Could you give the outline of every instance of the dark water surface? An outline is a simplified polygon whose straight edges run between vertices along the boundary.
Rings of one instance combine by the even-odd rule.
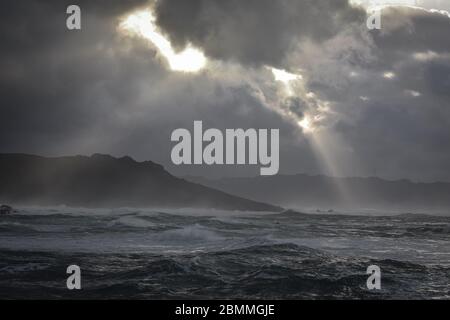
[[[327,215],[302,214],[289,211],[281,214],[258,214],[254,213],[183,210],[135,210],[131,209],[95,210],[64,208],[36,208],[21,210],[14,215],[0,217],[0,298],[63,298],[186,299],[231,298],[310,299],[326,298],[339,299],[422,299],[450,299],[450,218],[443,216],[411,215],[385,216]],[[66,267],[72,264],[79,265],[82,271],[82,291],[69,291],[66,287]],[[382,269],[382,290],[377,292],[369,291],[366,286],[366,268],[374,263]]]

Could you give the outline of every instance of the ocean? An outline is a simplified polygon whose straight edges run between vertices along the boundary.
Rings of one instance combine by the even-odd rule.
[[[130,209],[86,209],[57,207],[53,208],[20,208],[16,214],[0,216],[0,299],[337,299],[450,299],[450,217],[413,214],[383,215],[383,213],[368,216],[340,213],[308,214],[291,211],[280,213],[232,212],[210,210]],[[81,290],[68,290],[66,286],[67,275],[66,270],[70,264],[81,267]],[[381,290],[369,290],[366,285],[367,277],[366,270],[372,264],[381,268]]]

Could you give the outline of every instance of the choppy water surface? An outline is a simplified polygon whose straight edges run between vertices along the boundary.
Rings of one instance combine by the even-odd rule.
[[[135,210],[131,209],[97,210],[62,208],[21,209],[14,215],[0,217],[0,298],[123,298],[152,299],[183,298],[197,299],[220,298],[313,299],[323,298],[344,299],[396,299],[446,299],[450,298],[450,217],[419,215],[373,216],[303,214],[290,211],[271,214],[184,210]],[[366,268],[374,263],[382,269],[382,290],[377,293],[366,289]],[[66,267],[72,264],[80,265],[82,272],[82,290],[74,292],[66,289]]]

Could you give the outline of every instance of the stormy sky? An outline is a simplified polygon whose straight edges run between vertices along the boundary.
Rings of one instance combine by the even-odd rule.
[[[129,155],[139,160],[151,160],[163,164],[170,172],[180,175],[224,176],[257,175],[259,166],[173,166],[170,159],[170,133],[177,128],[192,128],[194,120],[202,120],[205,127],[224,128],[280,128],[280,173],[321,173],[345,176],[378,176],[391,179],[405,178],[417,181],[450,181],[450,13],[450,0],[416,0],[415,6],[390,6],[382,9],[382,30],[368,30],[366,23],[370,1],[324,0],[189,0],[131,0],[61,1],[39,0],[7,0],[0,3],[0,95],[0,152],[19,152],[46,155],[65,155],[107,153],[117,156]],[[195,70],[176,70],[172,60],[181,55],[189,47],[204,59],[204,65]],[[82,14],[82,30],[70,31],[66,28],[66,7],[71,4],[79,4]],[[154,34],[161,36],[167,43],[155,40]],[[190,63],[183,59],[181,69]]]

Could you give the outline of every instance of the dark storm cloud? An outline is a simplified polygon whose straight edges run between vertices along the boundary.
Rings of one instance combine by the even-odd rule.
[[[115,39],[115,28],[118,16],[146,2],[142,1],[78,1],[82,9],[82,31],[69,32],[65,25],[67,16],[65,11],[70,1],[9,1],[1,3],[0,32],[0,40],[2,47],[0,54],[0,92],[2,98],[1,115],[3,124],[0,129],[0,146],[4,149],[15,149],[35,143],[37,150],[67,139],[92,126],[100,119],[107,119],[110,111],[104,109],[107,99],[126,102],[132,94],[132,88],[124,86],[121,82],[133,75],[130,71],[138,71],[133,76],[138,78],[142,65],[136,67],[139,57],[133,58],[128,56],[122,51],[117,49],[118,44]],[[128,66],[127,74],[121,74],[121,62]],[[151,69],[151,64],[147,63],[146,67]],[[126,76],[119,80],[118,75]]]
[[[440,61],[432,62],[426,67],[424,76],[426,82],[430,84],[430,89],[434,94],[446,97],[447,99],[450,98],[450,58],[445,61],[439,62]]]
[[[290,111],[299,117],[319,106],[304,96],[273,98],[282,91],[282,85],[275,82],[269,69],[257,67],[263,63],[302,73],[305,90],[330,103],[333,112],[327,128],[331,135],[339,136],[346,146],[338,146],[348,169],[342,175],[379,175],[391,178],[407,177],[422,180],[450,180],[448,165],[450,161],[450,77],[449,18],[441,14],[409,9],[390,9],[383,13],[383,30],[371,32],[365,28],[364,12],[349,7],[346,1],[252,1],[159,1],[157,14],[161,28],[181,47],[189,40],[218,60],[222,67],[208,69],[197,74],[186,74],[169,71],[153,46],[139,38],[129,38],[117,31],[119,17],[137,8],[148,5],[147,1],[77,1],[82,9],[82,30],[70,32],[65,27],[67,1],[2,1],[0,13],[0,70],[0,119],[0,152],[32,152],[42,154],[86,154],[102,152],[158,161],[178,174],[217,175],[257,174],[259,168],[235,167],[173,167],[170,161],[170,132],[178,127],[191,128],[193,120],[204,120],[204,127],[229,128],[280,128],[281,172],[318,172],[319,168],[307,138],[300,134],[294,122],[285,120],[274,108]],[[390,80],[382,76],[386,72],[393,72],[396,76]],[[357,157],[362,170],[352,169]]]
[[[243,0],[194,0],[190,1],[176,0],[163,0],[156,3],[156,12],[158,24],[178,47],[183,47],[189,42],[202,48],[208,56],[224,60],[230,60],[252,65],[268,64],[274,66],[281,65],[286,54],[299,40],[310,39],[317,41],[330,38],[343,26],[353,23],[363,24],[365,20],[365,12],[350,6],[347,0],[310,0],[306,1],[288,0]]]
[[[143,40],[124,37],[117,30],[119,17],[143,5],[148,5],[146,1],[78,2],[82,11],[82,31],[67,31],[65,24],[67,3],[50,1],[16,1],[2,7],[0,38],[5,49],[0,52],[0,92],[2,99],[0,111],[0,152],[24,152],[55,155],[80,153],[85,154],[100,152],[122,155],[127,154],[140,159],[151,159],[170,166],[170,132],[179,127],[189,128],[195,120],[203,120],[206,127],[230,128],[234,126],[249,127],[278,128],[285,127],[284,140],[293,140],[290,125],[283,122],[280,116],[264,107],[254,96],[251,87],[239,83],[223,84],[220,79],[211,79],[203,74],[194,75],[170,72],[166,70],[160,59],[155,58],[157,52]],[[248,168],[224,168],[225,172],[248,172]],[[216,167],[207,172],[215,174]],[[251,172],[258,172],[256,166]]]
[[[282,107],[299,116],[300,118],[304,116],[304,112],[308,109],[307,108],[304,101],[298,98],[294,97],[289,97],[283,101]]]

